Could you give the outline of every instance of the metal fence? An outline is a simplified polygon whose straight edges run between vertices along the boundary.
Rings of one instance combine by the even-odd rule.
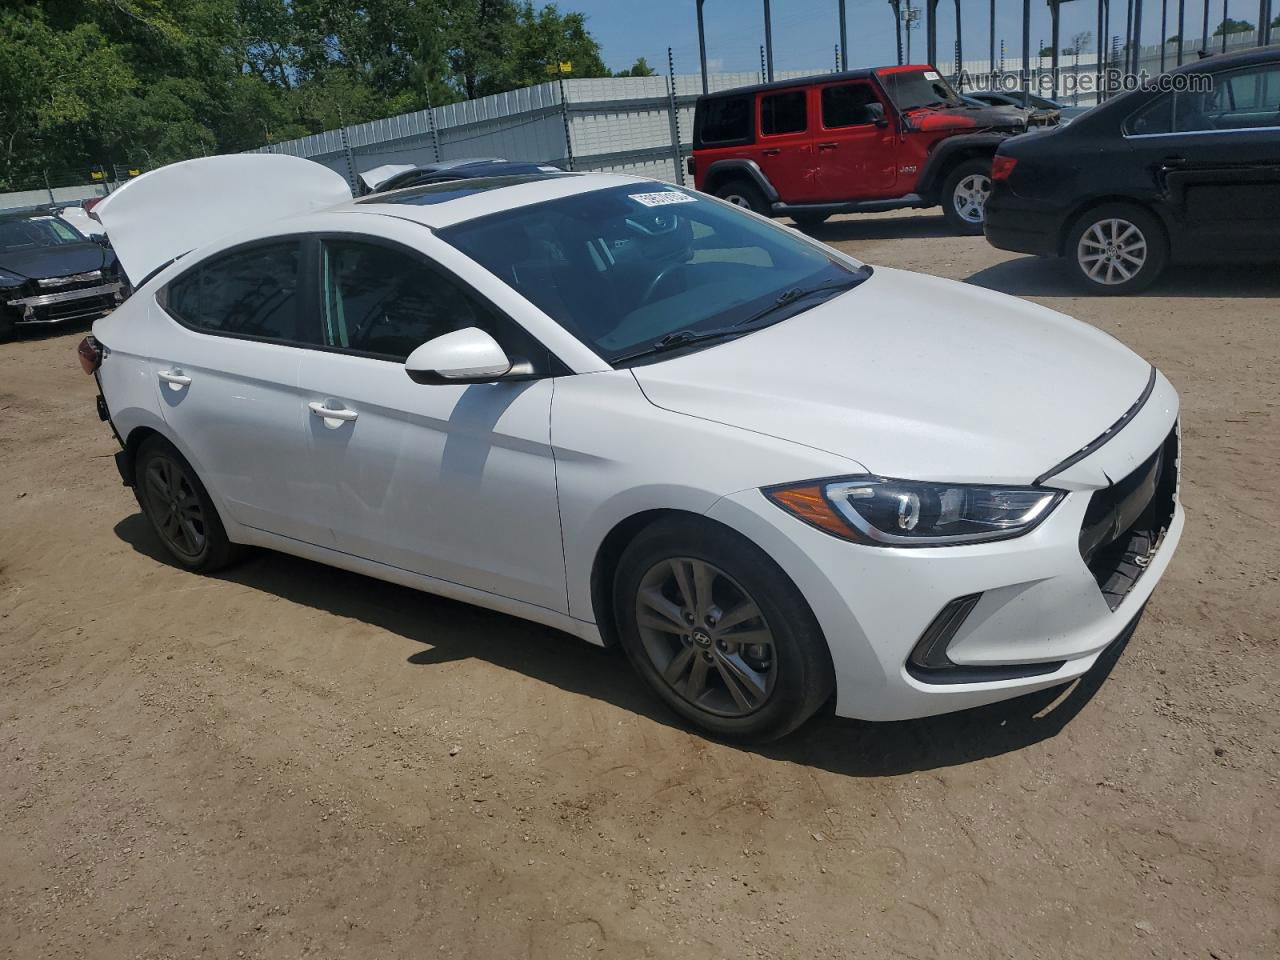
[[[342,174],[356,188],[358,174],[386,164],[416,164],[484,156],[553,164],[571,170],[629,173],[683,184],[685,177],[683,158],[690,153],[694,102],[703,89],[699,74],[676,74],[669,70],[666,76],[590,79],[561,79],[505,93],[358,124],[258,148],[257,152],[284,153],[312,159]],[[1097,75],[1097,54],[1061,55],[1056,98],[1069,104],[1093,105],[1096,93],[1082,89],[1076,78]],[[108,192],[115,184],[91,183],[0,194],[0,208],[66,201]],[[1154,74],[1177,63],[1175,45],[1141,47],[1137,56],[1138,69]],[[1020,54],[996,59],[966,59],[962,65],[973,78],[996,70],[1019,70],[1022,62]],[[709,74],[708,87],[711,92],[761,81],[758,72]],[[1030,61],[1038,93],[1054,97],[1053,84],[1038,82],[1051,74],[1049,57],[1036,57]],[[1123,55],[1118,36],[1102,45],[1108,55],[1105,65],[1119,68]],[[1227,49],[1234,51],[1256,45],[1255,32],[1227,36]],[[1183,60],[1195,60],[1201,37],[1189,36],[1183,48]],[[777,80],[820,74],[824,69],[774,73]],[[953,78],[957,73],[954,58],[935,65]],[[1222,50],[1222,38],[1210,38],[1211,53]]]

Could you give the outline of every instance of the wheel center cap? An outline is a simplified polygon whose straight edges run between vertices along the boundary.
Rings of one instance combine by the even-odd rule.
[[[709,634],[702,630],[693,630],[692,637],[693,642],[699,647],[703,649],[709,649],[712,644],[712,639]]]

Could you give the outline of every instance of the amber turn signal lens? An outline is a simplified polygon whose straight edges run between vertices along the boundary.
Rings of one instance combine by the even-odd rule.
[[[765,490],[765,495],[773,502],[799,519],[831,534],[846,539],[856,539],[849,526],[832,508],[823,493],[821,484]]]

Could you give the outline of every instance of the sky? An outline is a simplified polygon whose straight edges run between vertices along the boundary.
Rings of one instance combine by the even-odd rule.
[[[641,55],[659,72],[666,72],[667,46],[673,47],[676,73],[695,73],[699,70],[695,0],[559,0],[560,9],[581,11],[588,16],[588,27],[601,44],[605,61],[612,69],[626,69]],[[824,70],[833,65],[838,34],[838,0],[772,0],[774,70]],[[706,26],[709,71],[758,71],[763,32],[762,0],[706,0],[704,7]],[[886,0],[846,0],[849,41],[849,67],[878,66],[896,62],[893,16]],[[961,0],[966,59],[985,58],[989,48],[990,0]],[[1005,39],[1007,61],[1021,59],[1021,0],[996,0],[997,43]],[[1097,0],[1073,0],[1062,4],[1061,25],[1062,47],[1079,31],[1096,32]],[[939,60],[951,60],[955,36],[955,0],[941,0],[938,9]],[[1032,55],[1050,41],[1050,17],[1046,0],[1031,0]],[[1159,43],[1162,0],[1143,0],[1143,44]],[[1205,0],[1185,0],[1188,38],[1200,36]],[[1256,24],[1259,0],[1228,0],[1229,16]],[[1111,34],[1124,35],[1126,0],[1111,0]],[[924,15],[912,38],[912,61],[925,60]],[[1175,34],[1178,0],[1168,0],[1168,25],[1164,36]],[[1222,0],[1209,0],[1211,32],[1222,19]]]

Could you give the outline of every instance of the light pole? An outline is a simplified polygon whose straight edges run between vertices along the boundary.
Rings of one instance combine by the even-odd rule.
[[[708,85],[703,7],[706,0],[696,0],[697,25],[700,55],[700,63],[702,90],[704,95],[708,93]]]
[[[770,0],[763,0],[764,25],[766,57],[766,82],[772,82],[774,78],[770,5]]]
[[[1179,0],[1178,7],[1177,38],[1176,66],[1180,66],[1183,62],[1183,48],[1185,41],[1184,31],[1185,27],[1185,0]]]
[[[1023,0],[1023,13],[1022,36],[1023,47],[1022,68],[1023,104],[1025,109],[1030,109],[1030,91],[1029,87],[1030,67],[1030,0]]]
[[[847,48],[848,44],[847,35],[846,0],[839,0],[838,4],[839,16],[840,48],[840,61],[838,65],[839,69],[843,70],[847,70]]]

